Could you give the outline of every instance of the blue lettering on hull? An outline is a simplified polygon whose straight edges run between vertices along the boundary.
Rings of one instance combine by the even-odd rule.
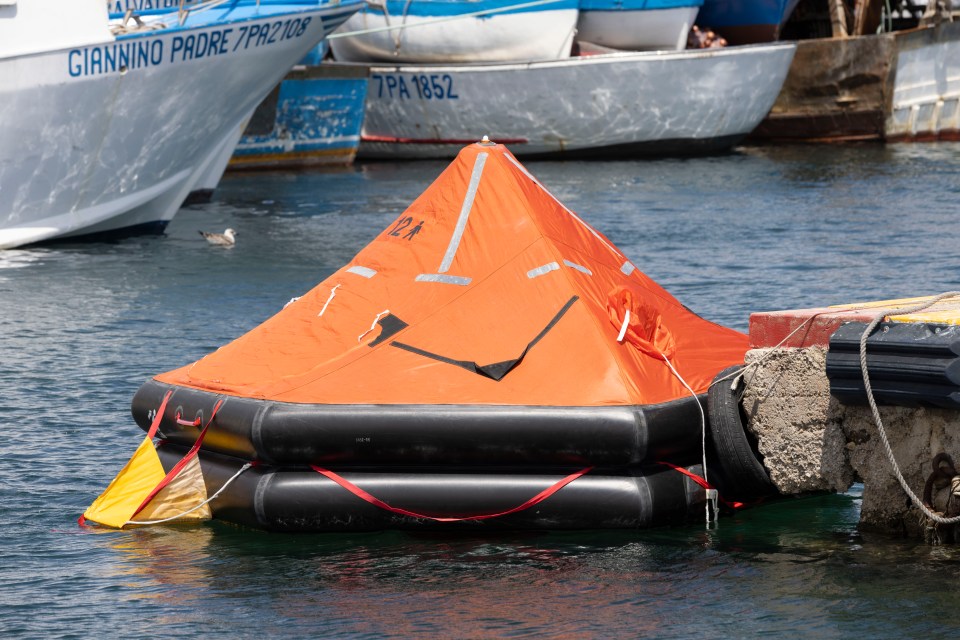
[[[95,76],[113,73],[124,73],[129,70],[185,62],[213,56],[228,55],[239,49],[252,49],[302,37],[313,20],[311,16],[264,23],[201,31],[175,36],[168,41],[155,38],[137,38],[101,45],[69,50],[67,57],[67,71],[70,77]],[[165,44],[169,44],[167,56],[165,50]],[[151,0],[140,0],[145,3]]]

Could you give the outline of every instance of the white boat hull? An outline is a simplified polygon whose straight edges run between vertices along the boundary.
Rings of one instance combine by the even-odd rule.
[[[642,51],[663,50],[685,50],[689,32],[695,22],[699,6],[662,9],[627,11],[593,11],[581,10],[577,27],[577,39],[606,47],[618,49]]]
[[[793,43],[677,52],[605,54],[558,61],[502,65],[419,66],[372,66],[359,158],[452,158],[462,145],[488,135],[493,140],[507,144],[515,155],[532,156],[691,154],[727,149],[748,134],[770,110],[784,81],[795,50]]]
[[[329,40],[336,61],[369,62],[382,61],[406,63],[425,63],[492,62],[516,60],[550,60],[569,57],[576,30],[578,11],[573,8],[492,15],[479,18],[465,18],[422,25],[438,19],[430,16],[391,16],[388,20],[383,13],[367,10],[353,15],[338,31],[344,33],[404,24],[407,28],[346,37],[334,37]]]
[[[354,9],[312,9],[280,17],[274,12],[266,18],[161,34],[156,32],[126,40],[142,51],[122,65],[107,61],[108,52],[114,54],[121,41],[110,39],[73,48],[0,59],[0,248],[9,248],[46,240],[137,227],[164,228],[229,136],[235,136],[239,123],[277,83],[287,70]],[[289,37],[247,46],[226,46],[225,29],[234,28],[230,35],[235,39],[241,28],[267,27],[299,16],[302,20]],[[211,36],[219,32],[221,45],[218,52],[199,56],[199,46],[187,55],[183,40],[190,34]],[[331,24],[325,17],[336,16]]]

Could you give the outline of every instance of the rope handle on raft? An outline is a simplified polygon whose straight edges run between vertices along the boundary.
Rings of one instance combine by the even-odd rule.
[[[181,410],[179,406],[175,414],[175,423],[182,426],[192,426],[196,427],[203,426],[202,414],[202,410],[198,411],[198,415],[191,421],[181,419]],[[209,426],[213,420],[218,410],[223,403],[222,399],[217,402],[212,411],[206,426]],[[168,393],[164,400],[164,404],[158,412],[158,415],[162,415],[163,408],[171,392]]]
[[[198,416],[192,421],[185,420],[181,419],[179,411],[175,415],[175,420],[176,424],[183,426],[200,426],[202,423],[202,417]]]
[[[505,516],[525,510],[545,500],[567,485],[591,471],[594,467],[588,467],[567,476],[536,495],[520,505],[507,510],[495,513],[460,517],[442,517],[419,513],[392,506],[375,497],[336,473],[312,464],[312,469],[336,483],[368,503],[385,510],[401,515],[440,522],[478,521]]]

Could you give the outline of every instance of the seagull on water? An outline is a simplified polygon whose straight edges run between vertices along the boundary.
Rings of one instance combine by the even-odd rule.
[[[235,240],[236,232],[232,228],[228,228],[222,233],[214,233],[202,231],[198,231],[211,245],[224,246],[233,246],[237,240]]]

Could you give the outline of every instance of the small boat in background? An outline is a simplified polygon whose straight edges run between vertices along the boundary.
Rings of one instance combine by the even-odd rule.
[[[685,48],[689,33],[695,22],[700,8],[705,0],[580,0],[577,33],[578,40],[616,49],[640,51],[647,50],[681,50]]]
[[[162,230],[241,124],[286,71],[360,6],[357,0],[275,0],[256,3],[245,0],[193,4],[184,12],[163,9],[110,15],[105,0],[6,0],[0,7],[0,249],[60,238]]]
[[[226,170],[266,170],[327,165],[351,165],[358,151],[367,87],[368,70],[363,67],[337,67],[321,64],[329,48],[325,39],[307,54],[220,145],[212,155],[214,159],[209,164],[184,202],[184,206],[209,202]]]
[[[556,61],[498,64],[372,66],[359,157],[383,159],[453,157],[465,142],[485,132],[494,141],[509,144],[516,155],[530,157],[563,157],[673,155],[694,155],[727,150],[752,131],[768,112],[780,90],[796,49],[793,43],[667,52],[625,52],[575,57]]]
[[[368,71],[365,67],[318,64],[295,67],[255,110],[232,154],[227,169],[259,169],[327,165],[347,165],[352,163],[359,147],[368,83]]]
[[[856,13],[857,18],[848,24],[843,10],[826,17],[813,3],[802,2],[787,27],[797,36],[797,52],[782,90],[770,113],[751,135],[751,140],[758,142],[839,141],[909,141],[960,140],[960,19],[960,14],[938,4],[929,6],[925,14],[902,15],[897,21],[883,18],[883,3],[876,0],[862,0]]]
[[[800,0],[704,0],[696,22],[703,28],[708,27],[720,34],[731,45],[742,45],[775,41],[779,39],[781,30]]]
[[[529,2],[514,0],[383,0],[383,3],[372,3],[345,22],[340,31],[330,42],[334,56],[339,62],[391,62],[414,63],[459,62],[488,62],[514,60],[546,60],[564,58],[570,55],[578,19],[578,0],[536,0]]]

